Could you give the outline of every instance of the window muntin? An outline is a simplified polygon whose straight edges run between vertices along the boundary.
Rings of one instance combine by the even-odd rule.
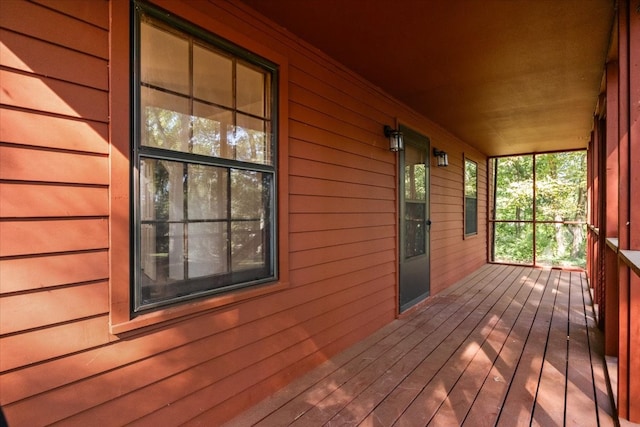
[[[136,50],[139,60],[134,117],[138,128],[134,147],[135,221],[134,244],[135,250],[134,311],[140,311],[195,297],[276,279],[275,240],[275,190],[276,184],[274,118],[276,67],[264,60],[244,56],[243,52],[207,34],[203,34],[176,20],[164,21],[150,8],[139,6],[137,10],[138,33]]]
[[[464,232],[465,236],[478,234],[478,222],[477,203],[478,197],[477,190],[478,186],[477,173],[477,163],[471,160],[465,158],[464,167],[464,204]]]

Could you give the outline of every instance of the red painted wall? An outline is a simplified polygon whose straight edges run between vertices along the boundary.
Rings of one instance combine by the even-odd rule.
[[[399,121],[430,137],[432,145],[449,152],[449,168],[431,168],[432,292],[436,293],[486,262],[486,157],[327,57],[245,7],[229,2],[158,1],[170,11],[252,50],[269,50],[285,60],[282,139],[287,174],[280,203],[285,209],[284,266],[288,280],[277,292],[257,293],[234,300],[233,295],[215,306],[182,307],[180,313],[122,328],[123,334],[113,325],[122,312],[128,254],[127,199],[120,193],[128,181],[126,126],[128,107],[121,93],[129,78],[121,62],[124,38],[117,23],[126,22],[127,1],[4,0],[0,16],[1,62],[0,162],[0,403],[11,425],[40,425],[61,421],[75,425],[202,421],[210,424],[225,420],[394,319],[397,314],[397,244],[396,155],[388,151],[381,127]],[[463,154],[479,163],[479,236],[463,240]]]
[[[616,371],[608,373],[615,376],[618,417],[636,423],[640,422],[640,229],[640,202],[637,196],[640,192],[640,175],[637,167],[640,163],[640,97],[640,17],[637,1],[621,0],[618,6],[613,39],[606,71],[606,86],[603,94],[606,98],[606,115],[603,120],[597,120],[596,127],[607,131],[595,135],[589,149],[591,169],[589,176],[592,197],[590,205],[591,215],[589,265],[589,280],[604,301],[600,300],[600,322],[604,324],[605,351],[608,356],[615,356]]]

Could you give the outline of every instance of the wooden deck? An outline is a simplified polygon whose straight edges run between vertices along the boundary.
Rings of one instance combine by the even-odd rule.
[[[595,325],[590,294],[584,273],[500,265],[486,265],[411,313],[389,324],[365,340],[339,354],[231,421],[228,426],[356,426],[456,426],[511,426],[528,425],[551,426],[612,426],[616,424],[603,360],[600,334]]]

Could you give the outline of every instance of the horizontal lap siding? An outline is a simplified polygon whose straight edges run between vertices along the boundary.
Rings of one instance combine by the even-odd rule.
[[[431,182],[431,279],[432,293],[438,293],[485,263],[486,259],[487,204],[486,158],[470,148],[455,141],[447,140],[445,134],[443,139],[436,137],[431,140],[432,147],[447,151],[450,165],[445,168],[432,167]],[[463,178],[463,156],[476,162],[478,166],[478,235],[464,237],[463,223],[464,219]]]
[[[0,401],[11,425],[24,425],[19,405],[26,405],[26,414],[45,414],[49,406],[29,404],[31,397],[42,391],[46,397],[50,388],[38,389],[38,384],[44,377],[71,376],[77,366],[70,362],[74,355],[95,351],[114,341],[108,330],[109,295],[108,272],[109,225],[108,60],[108,2],[33,2],[11,0],[2,2],[0,17],[0,195],[0,394]],[[50,364],[57,366],[55,375],[49,368]],[[32,375],[44,366],[37,378]]]
[[[451,195],[462,191],[461,164],[454,159],[468,147],[305,44],[269,24],[242,5],[232,3],[176,2],[159,0],[160,5],[195,21],[209,15],[247,40],[256,40],[288,58],[288,80],[279,83],[288,86],[288,200],[290,288],[148,330],[134,331],[123,339],[109,334],[109,212],[108,45],[109,1],[79,2],[72,0],[9,1],[3,4],[0,22],[2,41],[2,115],[0,134],[0,234],[2,241],[0,248],[0,402],[13,425],[39,425],[62,421],[83,426],[99,420],[113,424],[138,421],[142,424],[193,421],[217,424],[394,319],[396,312],[397,246],[396,155],[389,152],[381,127],[398,117],[416,125],[438,147],[448,151],[451,165],[448,169],[432,168],[432,289],[442,289],[484,261],[477,253],[484,244],[483,203],[479,203],[479,237],[462,241],[462,199]],[[485,164],[478,157],[480,176]]]

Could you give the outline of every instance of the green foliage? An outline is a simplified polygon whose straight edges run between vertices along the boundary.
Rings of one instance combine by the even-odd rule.
[[[511,222],[495,224],[494,249],[495,259],[503,261],[529,263],[533,262],[533,250],[534,232],[536,246],[535,250],[536,260],[539,264],[584,266],[586,249],[585,237],[586,203],[586,151],[520,156],[495,159],[496,177],[496,219]],[[535,208],[536,226],[522,221],[533,221]]]
[[[495,261],[531,264],[533,261],[533,230],[531,224],[527,223],[495,223],[495,235],[494,239],[495,251]]]
[[[465,196],[470,197],[477,198],[477,164],[471,160],[465,159]]]
[[[520,221],[533,219],[533,156],[516,156],[496,159],[497,180],[496,193],[496,219],[503,220],[513,220]]]

